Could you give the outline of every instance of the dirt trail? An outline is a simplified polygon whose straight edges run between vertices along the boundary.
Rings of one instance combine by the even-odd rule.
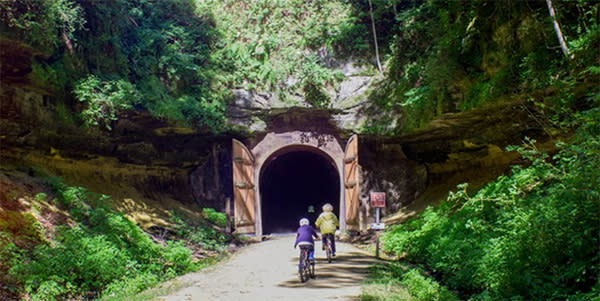
[[[171,295],[159,297],[160,300],[326,300],[334,299],[345,300],[357,300],[360,293],[361,282],[365,278],[368,267],[377,260],[365,252],[349,244],[337,242],[337,258],[333,263],[327,263],[319,241],[316,246],[316,279],[311,279],[305,283],[300,282],[297,271],[297,265],[299,249],[293,249],[294,235],[288,235],[275,237],[270,240],[248,246],[238,252],[228,261],[195,273],[191,273],[177,278],[174,285],[185,287]]]

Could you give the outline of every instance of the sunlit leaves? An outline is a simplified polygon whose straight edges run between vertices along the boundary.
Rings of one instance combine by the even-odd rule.
[[[537,148],[534,141],[526,140],[523,146],[513,147],[531,164],[526,167],[514,167],[511,176],[502,176],[472,195],[468,194],[464,185],[459,187],[439,207],[427,209],[419,218],[394,227],[382,235],[384,249],[397,254],[403,254],[411,261],[422,264],[439,275],[439,279],[450,288],[459,290],[468,297],[500,299],[520,297],[527,299],[570,298],[576,299],[598,294],[597,277],[600,270],[600,251],[597,247],[600,239],[600,140],[600,111],[593,109],[582,114],[577,121],[580,127],[572,144],[559,144],[560,151],[552,157]]]
[[[133,105],[141,102],[140,94],[131,83],[123,80],[109,81],[104,81],[94,75],[90,75],[76,84],[74,92],[78,100],[87,104],[87,108],[82,111],[82,116],[86,125],[92,125],[105,127],[110,130],[112,121],[117,120],[117,113],[122,110],[131,109]]]
[[[81,30],[86,22],[82,9],[75,1],[67,0],[46,1],[30,0],[22,0],[18,1],[0,1],[0,20],[24,39],[26,42],[42,51],[49,51],[45,48],[53,49],[61,44],[72,48],[74,39],[76,39],[74,34],[77,30]]]

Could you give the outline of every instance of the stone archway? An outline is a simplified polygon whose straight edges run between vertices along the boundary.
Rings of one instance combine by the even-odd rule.
[[[254,178],[256,190],[256,235],[262,235],[262,218],[260,193],[259,189],[260,185],[260,173],[266,161],[275,154],[285,149],[291,150],[300,148],[312,150],[324,156],[334,164],[339,174],[339,183],[344,183],[343,176],[343,167],[344,151],[333,135],[327,134],[317,134],[309,132],[297,131],[292,132],[278,133],[270,133],[265,136],[263,140],[254,147],[251,151],[254,156],[255,162]],[[339,206],[340,218],[340,228],[345,230],[345,222],[344,215],[345,209],[343,196],[344,192],[343,185],[340,184],[340,198],[335,206]]]
[[[334,204],[334,213],[339,217],[340,183],[340,175],[337,167],[331,158],[319,149],[311,146],[293,145],[278,150],[268,157],[257,172],[258,185],[256,185],[258,198],[256,207],[260,210],[262,221],[261,226],[263,234],[274,233],[291,232],[297,229],[299,218],[308,218],[313,226],[323,204],[328,203]],[[308,212],[309,205],[316,210],[312,213]]]
[[[333,205],[339,209],[340,230],[347,229],[349,218],[354,225],[358,212],[358,168],[357,136],[351,136],[344,150],[334,135],[300,131],[290,131],[279,133],[270,132],[256,145],[251,149],[246,148],[242,143],[234,139],[234,162],[246,171],[240,173],[234,165],[234,189],[240,190],[234,192],[234,199],[239,195],[248,196],[252,199],[234,200],[235,211],[239,209],[240,215],[236,212],[236,226],[239,233],[254,233],[257,237],[263,234],[260,185],[261,173],[264,165],[273,155],[299,149],[315,153],[327,159],[336,168],[339,179],[339,199]],[[237,180],[235,175],[240,175]]]

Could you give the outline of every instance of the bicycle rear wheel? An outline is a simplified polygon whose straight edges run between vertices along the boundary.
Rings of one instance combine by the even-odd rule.
[[[308,276],[306,272],[307,266],[306,265],[308,255],[306,251],[302,250],[301,253],[301,257],[299,261],[299,265],[298,270],[301,282],[304,282],[308,280]]]
[[[304,277],[305,281],[308,281],[311,277],[311,265],[309,261],[308,263],[308,258],[305,263],[304,270]]]
[[[332,261],[332,245],[331,240],[328,236],[326,243],[326,254],[328,263],[331,263]]]

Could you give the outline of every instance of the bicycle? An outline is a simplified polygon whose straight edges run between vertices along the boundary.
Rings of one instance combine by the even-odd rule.
[[[312,262],[309,257],[309,253],[312,247],[313,246],[300,246],[301,251],[300,255],[299,266],[299,274],[301,282],[309,281],[309,278],[315,278],[315,266],[314,259]]]
[[[328,263],[331,263],[333,259],[333,254],[331,236],[334,234],[324,234],[326,239],[325,242],[325,246],[324,246],[326,253]]]

